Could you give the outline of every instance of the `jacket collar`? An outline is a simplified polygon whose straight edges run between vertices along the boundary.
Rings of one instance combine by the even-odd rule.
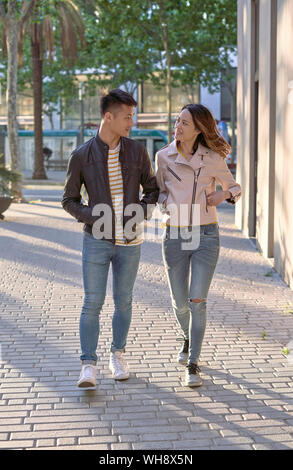
[[[178,151],[177,146],[177,142],[175,138],[170,144],[168,150],[168,157],[172,156],[177,155],[176,160],[175,158],[175,163],[180,164],[184,164],[196,169],[202,166],[205,166],[204,157],[205,156],[209,155],[209,149],[201,144],[199,142],[198,147],[193,157],[190,161],[186,160],[182,154]],[[196,158],[196,157],[200,157],[201,158]]]
[[[95,140],[101,150],[104,157],[108,158],[108,156],[109,146],[100,138],[98,130],[95,137]],[[125,150],[126,141],[124,137],[120,137],[120,148],[119,159],[120,161],[125,160]]]
[[[181,155],[177,148],[177,142],[175,138],[169,145],[168,150],[168,156],[169,156],[177,154]],[[204,156],[209,154],[209,149],[200,143],[199,142],[198,147],[194,155],[197,156]]]

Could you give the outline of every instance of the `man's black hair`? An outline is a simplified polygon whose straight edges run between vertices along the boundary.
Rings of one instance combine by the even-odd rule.
[[[115,108],[124,104],[128,106],[137,106],[137,103],[132,96],[128,93],[120,89],[115,89],[110,91],[107,95],[103,96],[100,101],[100,108],[101,116],[103,117],[107,111],[111,111],[114,107]]]

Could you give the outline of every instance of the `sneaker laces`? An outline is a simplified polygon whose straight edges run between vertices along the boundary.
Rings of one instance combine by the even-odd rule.
[[[88,365],[84,367],[84,375],[87,379],[88,378],[92,377],[92,367],[94,366]]]
[[[201,370],[197,364],[195,363],[190,363],[186,365],[187,371],[188,369],[189,374],[196,374],[201,371]]]
[[[112,359],[112,360],[115,365],[116,366],[120,366],[122,362],[122,364],[125,368],[127,364],[125,359],[122,354],[122,353],[118,355],[114,353],[113,352]]]

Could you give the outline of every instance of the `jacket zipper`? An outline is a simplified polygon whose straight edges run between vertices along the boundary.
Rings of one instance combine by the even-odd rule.
[[[191,206],[190,215],[190,221],[189,225],[192,226],[193,216],[193,206],[195,201],[196,195],[197,182],[201,169],[201,167],[196,175],[195,171],[194,174],[194,179],[193,190]]]
[[[208,208],[207,197],[206,191],[204,191],[205,195],[206,203],[206,214],[208,212]]]
[[[181,180],[181,178],[168,166],[167,165],[167,170],[172,173],[174,177],[176,177],[180,182]]]

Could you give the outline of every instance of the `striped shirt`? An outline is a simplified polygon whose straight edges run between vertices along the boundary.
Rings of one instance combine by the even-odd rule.
[[[115,245],[131,246],[141,244],[143,240],[141,236],[132,241],[127,244],[123,232],[123,182],[121,170],[121,165],[119,160],[120,142],[115,149],[111,150],[109,148],[108,157],[108,168],[110,189],[112,201],[115,217]]]

